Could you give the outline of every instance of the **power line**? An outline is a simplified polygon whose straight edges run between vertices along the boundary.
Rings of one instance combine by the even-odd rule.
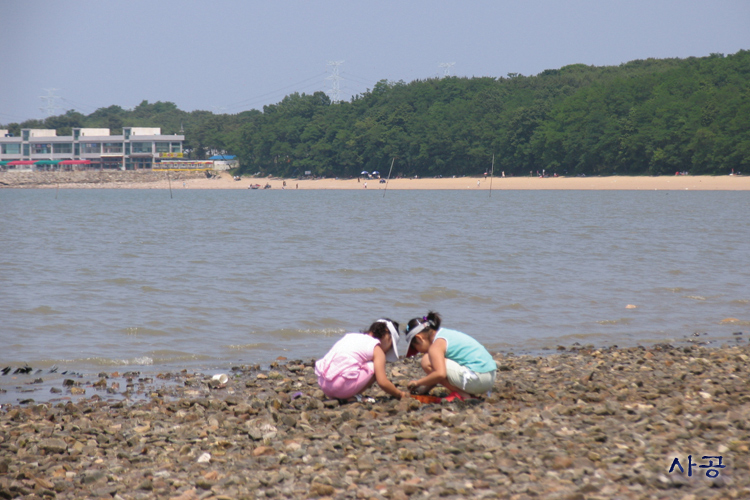
[[[254,100],[248,100],[241,105],[229,106],[224,107],[228,110],[232,111],[241,108],[255,105],[257,103],[268,103],[268,99],[264,99],[261,97],[259,97]],[[310,89],[321,90],[321,86],[319,82],[317,82],[301,87],[298,86],[294,89],[297,91],[304,91]],[[274,94],[281,91],[277,91],[264,95],[266,96]],[[282,99],[289,94],[284,94],[286,95],[281,96]]]
[[[73,109],[77,108],[84,111],[89,110],[92,112],[98,109],[91,106],[81,104],[67,99],[63,97],[60,97],[60,100],[66,103],[73,105],[74,107]]]
[[[226,107],[231,108],[235,108],[248,103],[252,102],[256,102],[262,98],[275,94],[279,92],[287,89],[296,87],[313,79],[318,80],[322,76],[327,73],[323,72],[311,77],[296,83],[288,85],[289,86],[279,88],[265,94],[260,95],[249,98],[244,100],[231,103],[227,104]]]

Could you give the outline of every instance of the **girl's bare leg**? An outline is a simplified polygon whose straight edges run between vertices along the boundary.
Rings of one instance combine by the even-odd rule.
[[[441,385],[447,388],[451,392],[455,392],[459,394],[462,398],[467,398],[472,396],[461,389],[456,387],[449,383],[447,377],[443,377],[434,385]],[[434,369],[429,358],[429,354],[424,354],[421,361],[421,365],[426,374],[433,373]],[[423,394],[426,394],[433,386],[427,388]],[[427,386],[419,386],[420,389]]]

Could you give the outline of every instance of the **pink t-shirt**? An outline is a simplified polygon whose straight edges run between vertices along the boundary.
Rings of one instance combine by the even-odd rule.
[[[374,347],[380,344],[380,340],[365,334],[357,333],[349,333],[335,343],[327,354],[315,363],[315,372],[319,379],[331,380],[340,376],[347,379],[357,379],[363,376],[363,371],[367,371],[371,377],[374,372],[374,368],[372,363]]]

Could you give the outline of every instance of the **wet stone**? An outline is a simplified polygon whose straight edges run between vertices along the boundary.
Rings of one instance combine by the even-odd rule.
[[[180,372],[168,377],[130,374],[133,394],[140,390],[146,398],[110,400],[97,381],[119,379],[103,371],[93,382],[70,379],[63,393],[90,388],[80,399],[50,404],[29,403],[0,408],[0,498],[112,498],[124,500],[147,498],[193,499],[244,498],[452,498],[565,499],[737,499],[750,497],[749,465],[739,458],[749,454],[750,387],[742,374],[750,357],[750,346],[715,347],[616,349],[572,346],[545,357],[494,355],[501,369],[492,395],[474,403],[423,404],[413,399],[393,400],[375,386],[365,392],[376,402],[346,403],[326,399],[317,386],[310,362],[278,360],[270,372],[249,366],[224,371],[232,374],[225,387],[208,388],[206,375]],[[696,468],[692,477],[668,472],[671,457],[677,454],[685,464],[688,456],[723,455],[727,467],[713,480]],[[397,385],[420,376],[419,360],[409,359],[388,366]],[[167,388],[157,386],[164,380],[171,381]]]

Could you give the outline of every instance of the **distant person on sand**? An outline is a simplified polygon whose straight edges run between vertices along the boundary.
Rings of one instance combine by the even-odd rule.
[[[408,393],[400,391],[388,378],[385,369],[385,361],[396,361],[399,357],[397,346],[399,338],[399,324],[387,318],[376,320],[365,333],[349,333],[339,340],[324,357],[315,363],[315,371],[319,385],[327,397],[346,401],[357,396],[376,382],[385,392],[398,399],[408,397]]]
[[[487,350],[477,341],[465,333],[440,327],[441,323],[440,315],[431,311],[425,317],[410,319],[405,333],[408,349],[405,357],[410,357],[422,352],[421,366],[426,374],[423,378],[408,382],[409,389],[418,394],[426,394],[436,385],[442,385],[452,392],[446,399],[451,400],[458,399],[462,400],[472,396],[478,396],[489,392],[494,386],[497,364]]]

